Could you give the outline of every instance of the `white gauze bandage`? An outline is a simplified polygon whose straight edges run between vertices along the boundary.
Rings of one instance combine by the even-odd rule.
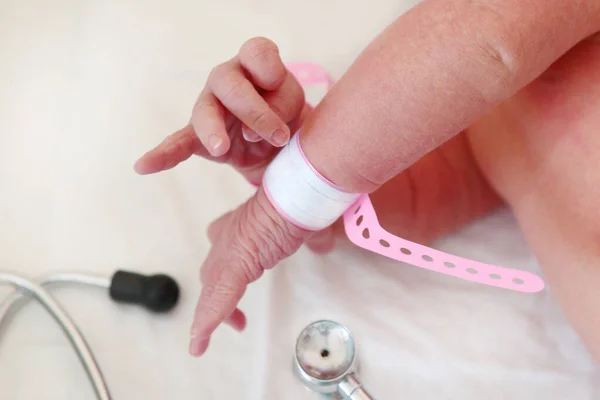
[[[267,196],[272,204],[283,217],[295,225],[307,230],[316,231],[323,229],[333,224],[362,195],[345,192],[318,173],[305,156],[300,146],[298,132],[273,160],[267,168],[263,178],[263,187]]]

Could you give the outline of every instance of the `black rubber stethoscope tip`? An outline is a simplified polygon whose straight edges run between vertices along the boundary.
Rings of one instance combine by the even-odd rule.
[[[177,305],[180,294],[180,288],[176,281],[171,277],[165,274],[158,274],[149,276],[127,271],[120,270],[115,272],[112,278],[109,290],[110,297],[115,301],[140,305],[153,312],[162,313],[170,311]]]
[[[162,274],[157,275],[148,276],[145,285],[143,304],[150,310],[156,312],[167,312],[173,309],[177,304],[179,298],[180,290],[178,284],[172,277]]]

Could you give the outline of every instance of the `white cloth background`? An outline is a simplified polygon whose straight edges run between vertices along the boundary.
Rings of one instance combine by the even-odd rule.
[[[304,249],[251,286],[241,304],[249,319],[248,331],[241,335],[226,327],[219,329],[206,356],[198,360],[187,356],[188,332],[199,288],[198,269],[209,248],[204,231],[210,221],[244,201],[253,189],[229,168],[194,159],[169,172],[147,177],[136,176],[131,167],[137,157],[188,120],[190,109],[210,69],[233,55],[246,39],[260,34],[276,40],[286,61],[321,62],[337,79],[375,34],[414,3],[406,0],[355,1],[195,0],[0,0],[0,267],[34,276],[61,269],[110,273],[118,267],[151,272],[169,271],[182,285],[182,302],[174,314],[156,318],[136,308],[113,305],[100,290],[66,288],[55,291],[58,300],[73,314],[95,351],[116,400],[304,399],[315,398],[295,381],[291,367],[292,346],[299,331],[315,318],[330,318],[345,323],[356,335],[363,364],[362,379],[378,399],[519,399],[600,400],[600,376],[548,292],[527,296],[475,286],[372,256],[348,245],[325,257],[316,257]],[[34,304],[24,309],[0,340],[0,398],[10,400],[81,400],[94,398],[83,371],[62,333],[39,307]],[[437,244],[440,248],[480,260],[539,271],[509,213],[500,212]]]

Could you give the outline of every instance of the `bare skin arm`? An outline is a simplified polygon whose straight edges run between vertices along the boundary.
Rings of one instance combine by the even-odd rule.
[[[576,44],[600,29],[600,5],[597,1],[580,0],[565,2],[561,0],[520,1],[516,0],[488,1],[466,0],[453,1],[429,0],[420,4],[401,17],[371,43],[363,53],[304,123],[302,145],[314,166],[329,179],[346,189],[358,192],[371,192],[427,153],[475,122],[496,105],[507,99],[533,80]]]
[[[371,43],[346,74],[303,123],[302,145],[308,158],[322,174],[344,188],[358,192],[373,192],[432,151],[447,142],[535,79],[578,43],[600,29],[600,3],[594,0],[540,0],[523,2],[515,0],[480,1],[474,0],[426,0],[394,23]],[[236,306],[248,283],[258,279],[264,271],[295,252],[312,235],[286,222],[279,216],[259,189],[253,198],[215,223],[209,233],[214,246],[202,268],[203,289],[196,312],[190,347],[191,354],[199,355],[206,351],[210,337],[219,324],[236,313]],[[200,101],[194,111],[192,128],[213,157],[223,156],[230,147],[225,124],[213,123],[223,111],[220,107],[232,99],[217,98],[220,102]],[[252,116],[238,117],[266,140],[273,142],[274,133],[281,128],[262,105]],[[534,223],[530,213],[536,211],[540,218],[549,218],[551,213],[520,208],[506,192],[500,192],[518,212],[529,215],[520,219],[524,225]],[[584,322],[577,325],[588,342],[596,340],[591,333],[596,325]],[[550,235],[533,249],[542,252],[554,245],[556,238]],[[235,100],[250,99],[238,84]],[[215,135],[222,138],[221,146],[210,148],[211,139]],[[555,266],[558,259],[548,255],[540,258]],[[565,246],[562,250],[566,261],[574,247]],[[599,359],[598,343],[587,343]],[[548,202],[538,201],[535,206],[548,208]],[[588,317],[597,318],[599,311],[594,309]]]

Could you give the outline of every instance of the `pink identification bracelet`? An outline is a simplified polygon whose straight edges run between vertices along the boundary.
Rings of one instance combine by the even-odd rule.
[[[538,276],[528,272],[491,265],[455,256],[394,236],[381,227],[368,194],[356,194],[346,192],[322,176],[310,163],[301,149],[298,132],[273,160],[267,169],[263,178],[263,187],[270,201],[282,216],[292,223],[305,229],[318,231],[334,223],[338,218],[343,217],[345,231],[350,241],[362,248],[392,259],[422,268],[469,281],[514,291],[532,293],[544,290],[544,281]],[[333,81],[322,67],[313,64],[301,63],[287,66],[302,85],[317,84],[325,84],[329,89]]]

